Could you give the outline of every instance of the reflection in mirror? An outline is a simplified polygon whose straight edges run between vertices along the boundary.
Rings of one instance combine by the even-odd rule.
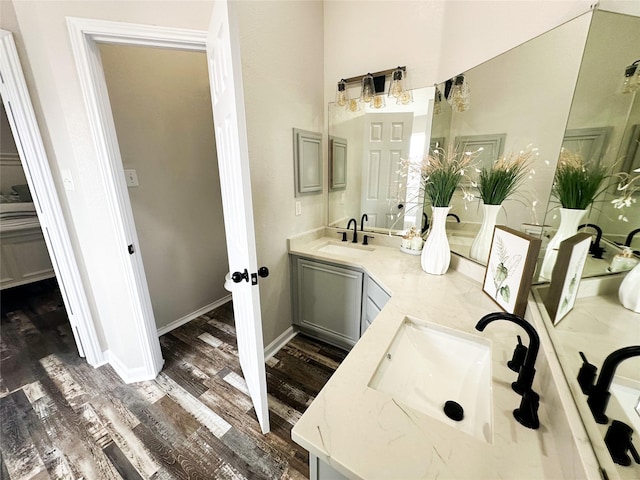
[[[363,214],[367,214],[365,230],[383,231],[393,230],[402,231],[414,225],[420,226],[422,215],[422,197],[419,190],[419,179],[408,176],[400,170],[400,159],[421,161],[425,154],[431,128],[431,111],[433,107],[434,87],[413,90],[413,104],[399,105],[389,101],[386,107],[378,110],[367,106],[360,111],[352,112],[334,103],[329,104],[329,138],[340,138],[346,146],[346,179],[344,188],[330,190],[329,195],[329,226],[345,228],[350,218],[360,219]]]
[[[588,28],[590,13],[563,25],[478,66],[464,73],[471,90],[470,108],[463,112],[452,111],[443,100],[442,114],[434,115],[432,137],[440,139],[445,145],[451,142],[464,145],[471,150],[483,147],[479,168],[490,165],[501,157],[529,150],[536,151],[531,164],[536,173],[509,199],[504,202],[496,222],[520,231],[539,234],[541,229],[539,225],[546,212],[555,168],[559,154]],[[454,252],[469,258],[471,244],[481,225],[483,213],[481,201],[465,202],[461,195],[455,195],[451,211],[460,217],[460,223],[448,226],[450,246]]]
[[[611,271],[621,271],[618,267],[610,269],[615,256],[621,252],[619,246],[625,243],[630,232],[640,227],[640,202],[632,203],[622,208],[616,208],[612,201],[621,195],[616,189],[619,177],[615,175],[620,172],[631,172],[640,166],[638,147],[640,132],[640,111],[638,92],[622,93],[625,68],[640,56],[640,17],[604,11],[594,11],[578,78],[563,145],[568,151],[580,154],[585,161],[605,165],[611,175],[609,188],[594,203],[582,221],[586,231],[594,234],[594,245],[588,259],[583,276],[601,275]],[[545,222],[553,232],[560,222],[556,203],[551,203]],[[640,234],[629,241],[633,249],[640,250]]]

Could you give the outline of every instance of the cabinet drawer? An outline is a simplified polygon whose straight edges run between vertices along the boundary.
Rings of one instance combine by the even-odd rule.
[[[367,276],[366,291],[367,296],[377,307],[377,314],[386,304],[390,300],[390,295],[377,284],[371,277]]]

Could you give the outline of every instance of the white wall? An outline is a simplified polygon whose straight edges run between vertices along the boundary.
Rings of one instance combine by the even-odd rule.
[[[402,0],[362,1],[339,0],[324,2],[325,42],[325,100],[332,101],[337,83],[340,79],[389,68],[406,64],[412,88],[433,85],[475,66],[589,10],[591,0],[562,0],[544,1],[522,0],[501,1],[453,0]]]
[[[100,51],[124,168],[136,170],[139,186],[128,189],[157,328],[161,328],[184,318],[229,295],[223,285],[228,266],[222,202],[214,135],[210,91],[205,53],[152,48],[101,44]]]
[[[269,268],[270,276],[260,282],[260,288],[264,341],[266,345],[291,326],[290,286],[286,237],[324,225],[326,194],[294,198],[293,128],[319,132],[323,131],[326,105],[323,100],[323,29],[321,1],[244,1],[239,4],[239,22],[245,99],[258,263]],[[295,216],[295,200],[301,201],[302,216]]]

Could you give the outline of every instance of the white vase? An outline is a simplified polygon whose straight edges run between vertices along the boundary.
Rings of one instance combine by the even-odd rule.
[[[622,306],[635,312],[640,313],[640,263],[627,273],[620,286],[618,294]]]
[[[447,215],[450,211],[450,207],[432,207],[432,217],[430,229],[421,254],[421,264],[423,271],[430,274],[441,275],[447,271],[450,263],[451,255],[448,239],[446,233],[446,223]]]
[[[483,207],[483,220],[480,229],[471,246],[470,251],[470,258],[485,265],[486,265],[488,258],[498,214],[502,206],[498,205],[484,204]]]
[[[560,225],[555,235],[548,243],[540,272],[540,278],[546,280],[550,280],[551,276],[556,260],[558,252],[559,244],[563,241],[577,233],[578,226],[586,214],[587,210],[560,208]]]

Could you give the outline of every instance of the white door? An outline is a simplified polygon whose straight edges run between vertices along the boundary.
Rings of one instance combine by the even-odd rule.
[[[270,430],[269,424],[259,290],[257,282],[257,267],[248,151],[238,34],[234,2],[215,1],[207,41],[207,55],[218,157],[230,272],[246,272],[249,277],[236,284],[232,296],[240,363],[263,434]]]
[[[374,113],[365,115],[363,147],[362,194],[361,208],[368,217],[367,225],[374,227],[392,228],[403,228],[403,222],[399,221],[394,225],[403,202],[398,198],[397,189],[400,179],[398,171],[400,164],[400,159],[408,159],[413,120],[413,113]]]

